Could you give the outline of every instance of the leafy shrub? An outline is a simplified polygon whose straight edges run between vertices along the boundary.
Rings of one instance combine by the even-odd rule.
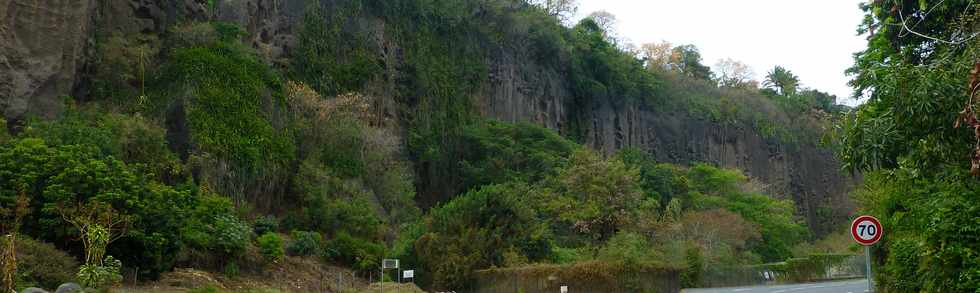
[[[268,232],[257,238],[258,246],[263,257],[268,261],[278,261],[282,259],[284,255],[283,242],[281,238],[277,233],[272,232]]]
[[[807,229],[795,215],[796,210],[794,204],[791,200],[779,200],[753,190],[746,190],[747,177],[737,170],[727,170],[703,164],[698,164],[688,169],[686,176],[690,182],[689,186],[693,192],[689,202],[684,204],[699,210],[706,210],[721,208],[735,213],[759,227],[759,232],[762,237],[761,241],[754,241],[749,245],[752,251],[762,257],[763,261],[772,262],[784,260],[792,256],[792,247],[806,239],[809,233]]]
[[[69,107],[59,119],[48,121],[32,121],[23,136],[42,138],[49,146],[74,145],[86,145],[95,146],[101,156],[112,156],[125,162],[138,171],[150,173],[162,181],[173,179],[184,171],[177,156],[167,147],[166,130],[141,116],[110,113],[105,113],[96,107]]]
[[[78,265],[77,261],[72,257],[66,253],[57,249],[51,244],[39,241],[26,237],[18,237],[16,245],[17,255],[17,276],[18,282],[24,285],[35,286],[45,288],[55,288],[60,284],[74,280]]]
[[[463,288],[472,283],[472,272],[478,269],[504,265],[506,251],[516,253],[532,262],[550,258],[551,254],[551,236],[547,224],[540,220],[538,214],[524,200],[530,191],[528,187],[520,184],[508,184],[504,185],[489,185],[469,192],[456,198],[444,205],[433,209],[424,221],[424,231],[413,244],[412,251],[419,267],[427,272],[431,279],[420,279],[421,282],[431,282],[432,286],[439,288]]]
[[[27,235],[50,241],[75,237],[77,231],[64,222],[57,209],[58,205],[98,202],[108,204],[123,216],[128,217],[132,224],[124,235],[108,251],[113,255],[122,256],[125,262],[140,263],[141,267],[152,273],[167,269],[172,263],[182,243],[180,230],[184,225],[186,210],[195,203],[196,198],[188,191],[175,189],[157,182],[111,156],[103,157],[92,145],[64,145],[50,148],[42,139],[27,138],[16,140],[0,147],[0,199],[15,193],[24,187],[31,199],[31,211],[22,230]]]
[[[251,238],[251,230],[245,222],[232,215],[219,215],[214,218],[213,235],[209,246],[222,253],[233,256],[239,255],[244,252]]]
[[[298,189],[303,190],[307,199],[315,199],[323,194],[308,194],[312,192],[319,193],[321,188],[329,188],[326,194],[372,195],[380,207],[378,216],[387,220],[392,226],[415,220],[419,211],[413,199],[415,193],[410,166],[401,150],[401,143],[390,130],[373,127],[370,123],[377,123],[378,119],[371,110],[367,100],[359,94],[343,94],[331,99],[322,97],[303,83],[287,82],[287,96],[291,109],[296,115],[299,156],[303,161],[299,174],[303,181],[296,181]],[[319,216],[310,215],[313,223]],[[356,225],[347,225],[353,227],[361,227]]]
[[[609,262],[620,262],[628,266],[648,265],[659,264],[663,256],[653,249],[653,247],[644,236],[633,233],[625,232],[621,232],[612,237],[599,251],[597,259]]]
[[[226,263],[223,269],[223,274],[230,277],[236,277],[238,276],[240,271],[238,266],[236,262],[234,261],[230,261]]]
[[[563,241],[562,245],[574,247],[586,244],[597,247],[621,230],[634,226],[641,218],[645,218],[647,212],[655,211],[656,202],[651,198],[645,197],[639,183],[637,170],[626,166],[622,161],[614,159],[605,159],[593,150],[580,149],[571,154],[568,165],[558,171],[556,175],[545,182],[539,192],[532,193],[531,202],[545,217],[555,219],[550,225]]]
[[[350,266],[356,270],[363,272],[370,272],[378,267],[383,256],[384,247],[382,245],[365,240],[356,238],[345,232],[339,232],[336,236],[325,244],[324,249],[323,256],[328,259]]]
[[[918,270],[922,267],[920,263],[921,247],[918,240],[914,239],[904,239],[898,240],[888,243],[889,252],[883,275],[891,276],[885,281],[889,287],[897,289],[903,292],[922,292],[922,281],[923,274]]]
[[[287,248],[288,255],[299,256],[307,256],[319,253],[322,249],[322,236],[319,232],[299,231],[293,231],[291,237],[292,241]]]
[[[255,235],[263,235],[269,232],[277,232],[279,229],[279,222],[274,216],[270,215],[265,215],[267,216],[257,218],[253,225],[253,231]]]
[[[324,232],[329,235],[340,232],[344,232],[357,237],[368,239],[377,238],[382,222],[370,200],[371,193],[355,180],[345,179],[335,176],[330,169],[317,162],[307,160],[302,163],[297,177],[294,181],[296,188],[303,196],[303,205],[302,209],[304,228]]]
[[[703,281],[703,277],[705,269],[704,257],[701,249],[697,246],[691,245],[685,250],[686,268],[681,274],[681,285],[686,288],[691,288],[700,286]]]
[[[588,246],[577,248],[567,248],[558,246],[552,247],[552,262],[559,264],[570,264],[590,260],[593,258],[594,249]]]
[[[91,288],[104,289],[110,286],[117,284],[123,280],[120,272],[122,265],[121,261],[115,259],[111,256],[107,256],[102,265],[94,264],[84,264],[80,266],[76,277],[83,286]]]
[[[460,160],[460,168],[465,182],[461,189],[466,190],[480,185],[504,183],[514,181],[536,182],[541,180],[566,164],[568,156],[579,146],[562,137],[552,130],[528,123],[505,123],[493,120],[488,120],[482,123],[474,123],[464,128],[462,138],[465,151],[464,158]]]
[[[181,234],[188,245],[192,248],[203,250],[217,255],[220,259],[225,260],[229,257],[237,256],[244,252],[252,235],[252,230],[247,224],[236,217],[230,199],[218,195],[205,193],[198,196],[196,203],[191,211],[185,226],[181,228]]]
[[[814,254],[806,257],[796,258],[791,258],[771,268],[781,275],[780,278],[800,283],[816,281],[826,277],[828,271],[840,265],[854,255],[848,254]]]

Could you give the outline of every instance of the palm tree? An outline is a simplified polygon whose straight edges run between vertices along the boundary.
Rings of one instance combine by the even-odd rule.
[[[766,78],[763,83],[763,86],[777,90],[782,95],[789,95],[795,93],[799,84],[799,78],[790,71],[780,66],[775,66],[775,68],[767,74]]]

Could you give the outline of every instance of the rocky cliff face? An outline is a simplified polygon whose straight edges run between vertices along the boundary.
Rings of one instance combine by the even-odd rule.
[[[565,76],[552,68],[538,65],[523,44],[511,44],[511,47],[493,49],[486,60],[489,75],[484,85],[474,96],[478,109],[483,115],[506,121],[530,121],[568,134],[570,124],[576,124],[585,143],[607,154],[624,147],[638,147],[651,153],[660,161],[677,163],[706,162],[741,169],[748,175],[764,183],[769,191],[797,202],[801,213],[817,234],[824,234],[836,224],[825,219],[841,219],[855,208],[846,193],[853,180],[839,171],[839,164],[830,152],[813,145],[789,145],[765,138],[752,128],[706,121],[679,113],[665,113],[639,103],[597,98],[591,104],[574,106]],[[248,40],[265,60],[272,64],[283,66],[296,42],[294,33],[302,17],[305,0],[241,0],[231,1],[167,0],[0,0],[0,109],[6,118],[16,120],[31,114],[51,118],[61,111],[61,96],[72,95],[81,98],[86,95],[84,69],[93,61],[90,57],[97,34],[161,34],[179,19],[218,20],[236,23],[250,31]],[[398,45],[385,40],[385,22],[369,18],[360,29],[369,32],[385,65],[384,76],[371,83],[366,91],[377,98],[375,104],[387,115],[395,113],[394,83],[398,75]]]
[[[487,116],[510,122],[524,121],[536,123],[564,132],[574,116],[578,116],[584,128],[584,142],[593,148],[609,154],[625,147],[636,147],[651,153],[658,161],[682,164],[704,162],[741,170],[748,176],[763,183],[765,190],[780,197],[792,199],[797,203],[799,213],[817,235],[827,234],[841,224],[835,220],[843,219],[857,208],[847,193],[858,179],[841,171],[841,164],[830,150],[810,144],[785,144],[773,139],[766,139],[752,127],[712,122],[693,117],[684,113],[666,113],[638,103],[599,99],[580,110],[580,115],[570,115],[570,93],[561,74],[552,70],[536,66],[525,51],[518,49],[499,53],[487,62],[490,69],[489,81],[478,99],[481,112]]]
[[[0,111],[5,117],[20,118],[29,113],[49,117],[59,112],[62,105],[60,96],[70,94],[78,81],[77,75],[84,63],[84,52],[88,45],[88,36],[92,28],[92,19],[95,1],[57,0],[44,1],[22,0],[0,0]]]

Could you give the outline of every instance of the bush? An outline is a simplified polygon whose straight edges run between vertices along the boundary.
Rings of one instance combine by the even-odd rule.
[[[253,232],[257,235],[263,235],[269,232],[277,232],[279,229],[279,222],[274,216],[270,215],[265,215],[267,216],[257,218],[253,226]]]
[[[282,259],[284,255],[283,242],[281,238],[277,233],[271,232],[267,232],[258,238],[257,240],[260,252],[266,261],[274,262]]]
[[[686,249],[685,256],[687,267],[681,274],[681,282],[682,286],[687,288],[698,287],[703,282],[703,278],[705,267],[703,253],[701,248],[692,245]]]
[[[231,256],[236,256],[244,252],[248,244],[251,234],[248,225],[233,215],[220,215],[215,218],[215,222],[213,228],[214,233],[209,246],[221,253]]]
[[[297,177],[294,181],[296,190],[303,194],[302,220],[304,229],[324,232],[328,234],[334,234],[342,231],[354,236],[367,239],[375,239],[379,234],[382,222],[377,214],[376,205],[371,200],[372,194],[355,180],[341,178],[332,173],[331,169],[317,162],[308,160],[301,163]]]
[[[141,172],[151,173],[161,180],[173,178],[183,172],[178,156],[168,149],[166,138],[167,130],[150,120],[138,115],[129,115],[103,112],[98,106],[84,107],[71,105],[59,119],[48,121],[32,121],[25,131],[23,136],[42,138],[49,146],[79,145],[94,146],[99,156],[112,156],[125,162]]]
[[[350,266],[356,270],[363,272],[370,272],[378,267],[383,256],[384,247],[379,244],[356,238],[345,232],[339,232],[335,238],[327,242],[324,248],[323,256],[328,259]]]
[[[512,254],[509,258],[526,258],[530,263],[550,258],[551,254],[551,235],[546,222],[541,220],[535,210],[523,200],[532,192],[525,184],[500,184],[485,186],[477,190],[473,190],[456,198],[444,205],[433,209],[424,221],[426,230],[413,244],[414,258],[421,263],[414,264],[427,272],[431,279],[419,279],[422,283],[432,281],[432,286],[442,289],[449,288],[464,288],[472,283],[473,271],[480,269],[504,265],[507,258],[506,251]]]
[[[594,250],[588,246],[577,248],[568,248],[556,246],[552,248],[552,262],[558,264],[569,264],[591,260],[593,259],[593,254]]]
[[[39,241],[26,237],[18,237],[16,246],[17,256],[17,276],[19,287],[35,286],[45,288],[54,288],[63,283],[73,281],[78,268],[78,264],[75,259],[64,252],[57,249],[51,244]]]
[[[848,254],[813,254],[806,257],[798,258],[791,258],[771,268],[780,275],[783,279],[798,283],[807,282],[811,282],[827,277],[827,271],[839,266],[853,256]],[[904,292],[916,292],[914,291],[901,291]]]
[[[31,200],[31,212],[25,221],[21,231],[26,235],[50,241],[61,241],[77,236],[77,230],[70,227],[62,218],[57,209],[58,205],[99,202],[108,204],[122,215],[129,218],[131,225],[124,236],[108,248],[108,253],[118,256],[126,263],[138,263],[143,271],[152,274],[169,269],[183,244],[181,228],[189,226],[185,223],[187,211],[198,202],[196,196],[188,190],[179,190],[155,181],[134,167],[110,156],[103,157],[93,145],[63,145],[50,148],[43,140],[35,138],[25,138],[0,146],[0,198],[8,198],[24,188]]]
[[[322,236],[319,232],[298,231],[293,231],[291,236],[293,238],[287,249],[288,254],[294,256],[307,256],[317,254],[321,249]]]
[[[464,190],[481,185],[506,183],[515,180],[534,182],[541,180],[566,164],[568,156],[579,146],[549,129],[529,123],[507,123],[491,120],[481,123],[476,123],[463,129],[464,148],[468,150],[460,163],[462,176],[465,180]]]
[[[621,232],[613,236],[598,253],[598,259],[603,261],[612,262],[621,262],[630,267],[640,265],[658,264],[663,257],[658,253],[644,236],[635,233]]]
[[[122,281],[122,277],[120,272],[122,267],[122,263],[111,256],[107,256],[102,265],[92,264],[85,264],[79,267],[79,271],[76,275],[81,285],[91,288],[102,289],[115,285]]]

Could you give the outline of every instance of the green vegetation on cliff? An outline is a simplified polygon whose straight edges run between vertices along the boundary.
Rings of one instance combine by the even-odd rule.
[[[290,62],[269,64],[244,42],[247,32],[230,23],[183,21],[161,35],[100,35],[97,56],[106,62],[94,68],[93,96],[66,100],[67,110],[54,120],[31,119],[0,133],[0,217],[21,219],[23,225],[1,228],[52,244],[81,260],[92,248],[76,240],[91,230],[66,221],[85,211],[92,231],[105,231],[106,254],[142,278],[153,278],[180,265],[237,274],[241,271],[258,271],[289,256],[306,256],[344,265],[374,279],[381,259],[394,256],[418,271],[420,284],[439,290],[471,287],[475,270],[542,263],[561,264],[601,262],[597,267],[680,269],[693,286],[708,266],[736,266],[784,260],[810,236],[787,195],[769,194],[741,172],[703,164],[680,166],[656,162],[644,151],[629,148],[607,157],[582,145],[588,133],[589,111],[596,103],[631,104],[663,114],[676,112],[717,123],[748,126],[764,138],[789,143],[809,143],[820,128],[794,118],[818,111],[835,112],[829,95],[812,90],[760,90],[737,81],[714,79],[692,45],[670,48],[685,57],[669,69],[623,49],[597,21],[589,18],[566,28],[548,7],[522,1],[351,0],[311,2],[304,8]],[[568,93],[569,121],[556,130],[528,123],[508,123],[481,116],[476,98],[491,80],[489,60],[521,44],[538,66],[559,76]],[[116,269],[100,257],[82,264],[84,268]],[[56,281],[28,275],[19,281],[48,285]],[[27,198],[28,214],[11,213]]]

